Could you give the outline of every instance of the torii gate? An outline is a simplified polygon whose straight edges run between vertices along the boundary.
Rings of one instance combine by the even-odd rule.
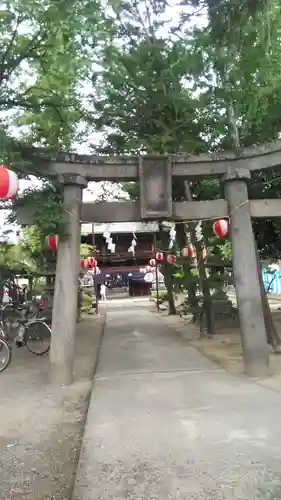
[[[60,154],[50,157],[42,156],[39,152],[36,159],[48,173],[58,177],[64,188],[64,202],[69,231],[69,240],[59,242],[57,261],[52,328],[52,342],[50,354],[51,370],[51,378],[56,384],[65,385],[72,383],[73,373],[76,321],[77,289],[77,277],[79,270],[79,249],[81,229],[81,221],[86,222],[102,223],[168,219],[177,221],[206,219],[230,216],[231,222],[232,254],[237,296],[245,370],[248,375],[260,377],[268,375],[269,366],[268,353],[261,295],[258,278],[254,236],[252,229],[251,217],[281,217],[281,200],[248,200],[247,182],[251,177],[251,172],[281,166],[281,141],[267,145],[249,148],[236,152],[194,156],[184,155],[150,155],[141,157],[127,156],[110,157],[72,154]],[[140,181],[140,202],[122,202],[82,203],[82,192],[89,181]],[[226,199],[209,201],[172,203],[172,177],[179,177],[186,180],[196,180],[211,177],[218,177],[224,185]],[[22,208],[18,214],[18,223],[32,225],[32,212]]]

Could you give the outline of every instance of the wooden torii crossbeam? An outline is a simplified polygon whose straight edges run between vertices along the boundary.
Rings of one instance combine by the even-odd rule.
[[[81,222],[86,223],[107,223],[138,222],[142,220],[140,206],[140,202],[109,202],[91,203],[87,202],[82,204],[81,213]],[[220,199],[219,200],[186,202],[174,202],[172,205],[172,219],[176,221],[212,219],[223,217],[227,217],[229,213],[227,200]],[[249,200],[249,209],[251,217],[260,218],[270,218],[281,217],[281,199],[271,199],[267,200]],[[21,208],[18,214],[18,223],[24,225],[28,225],[32,224],[33,216],[31,208]]]
[[[136,156],[103,156],[59,153],[55,155],[48,156],[39,152],[34,154],[37,161],[55,175],[73,174],[77,176],[77,172],[89,181],[133,181],[137,179],[139,175],[139,165],[142,158],[148,158],[154,161],[161,159],[168,158],[171,163],[171,175],[174,177],[181,177],[193,180],[210,177],[220,177],[227,173],[229,168],[245,168],[250,171],[264,170],[270,168],[275,168],[281,165],[281,140],[272,143],[241,149],[237,152],[227,152],[211,154],[204,154],[196,156],[186,154],[176,155],[147,155],[141,158]]]
[[[56,176],[64,186],[64,201],[69,230],[69,239],[59,242],[53,314],[53,331],[50,357],[51,363],[51,377],[58,384],[68,384],[72,382],[76,323],[77,283],[79,263],[80,222],[119,222],[169,219],[178,221],[207,219],[229,216],[231,221],[232,255],[240,322],[245,371],[248,375],[261,377],[268,374],[268,354],[261,296],[258,277],[255,243],[252,227],[251,217],[281,217],[281,200],[249,200],[247,186],[253,171],[281,167],[281,141],[274,143],[233,152],[199,156],[181,155],[164,156],[160,155],[149,155],[141,157],[127,156],[118,156],[114,157],[68,154],[62,153],[49,157],[38,151],[33,152],[34,157],[46,174]],[[82,191],[89,181],[138,181],[140,185],[140,202],[133,202],[82,204]],[[172,176],[188,180],[198,180],[211,177],[218,177],[224,185],[225,199],[209,201],[173,203],[172,196]],[[32,224],[33,215],[31,210],[21,209],[18,214],[18,222],[22,224]]]
[[[81,219],[85,222],[94,222],[98,223],[139,221],[145,219],[166,217],[175,220],[194,220],[228,216],[228,206],[226,200],[212,200],[212,201],[172,203],[171,182],[172,176],[190,180],[196,180],[212,177],[221,178],[232,171],[245,169],[250,172],[275,168],[281,166],[281,141],[239,151],[239,155],[232,152],[209,155],[194,156],[190,155],[147,155],[143,157],[127,156],[104,156],[69,154],[62,153],[48,157],[39,153],[35,160],[40,163],[42,169],[54,176],[64,178],[79,175],[87,181],[140,181],[141,197],[140,203],[135,202],[105,203],[86,203],[82,204]],[[250,200],[249,209],[252,217],[279,217],[281,213],[281,199],[274,200]],[[18,215],[18,223],[23,224],[31,224],[33,216],[32,210],[22,209]],[[155,208],[149,209],[149,205]]]

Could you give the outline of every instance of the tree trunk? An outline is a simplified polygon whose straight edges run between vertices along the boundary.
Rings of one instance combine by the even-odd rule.
[[[197,241],[196,237],[195,232],[196,223],[190,223],[191,233],[191,238],[192,244],[196,251],[198,266],[199,275],[203,297],[203,305],[206,321],[206,329],[209,334],[215,334],[214,314],[213,309],[213,304],[205,268],[204,261],[202,255],[202,247],[201,243]],[[192,195],[188,181],[184,181],[185,193],[185,197],[188,202],[193,201]]]
[[[190,305],[194,306],[198,305],[198,302],[196,294],[196,286],[192,279],[192,275],[189,260],[183,260],[182,266],[183,264],[184,280],[184,285],[188,295],[188,301]],[[188,244],[186,236],[186,231],[189,227],[183,223],[181,224],[177,224],[176,228],[177,234],[177,240],[179,248],[184,248]]]
[[[28,279],[28,284],[27,299],[30,300],[32,299],[33,291],[33,286],[34,280],[33,276],[29,276]]]
[[[169,270],[168,265],[166,265],[165,279],[165,283],[167,288],[168,310],[168,314],[171,315],[175,315],[177,314],[174,300],[172,282],[172,278],[170,268]]]

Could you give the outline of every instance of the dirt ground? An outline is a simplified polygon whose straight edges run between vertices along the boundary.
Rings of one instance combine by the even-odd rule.
[[[220,328],[214,337],[199,339],[199,328],[189,323],[191,318],[183,318],[179,316],[168,316],[167,311],[163,311],[158,314],[159,318],[176,331],[188,342],[211,359],[218,363],[227,371],[235,375],[244,376],[242,352],[240,337],[240,332],[239,328]],[[268,346],[270,365],[270,376],[264,379],[257,380],[257,382],[273,389],[281,392],[281,353],[275,354],[270,346]],[[272,313],[278,331],[281,337],[281,311],[275,309]],[[156,307],[152,308],[156,313]]]
[[[48,385],[49,356],[41,357],[34,356],[25,348],[13,348],[13,358],[10,366],[0,376],[0,403],[1,413],[0,436],[0,500],[69,500],[71,496],[88,404],[88,399],[91,387],[105,316],[89,316],[78,324],[75,369],[75,382],[71,387],[58,389]]]

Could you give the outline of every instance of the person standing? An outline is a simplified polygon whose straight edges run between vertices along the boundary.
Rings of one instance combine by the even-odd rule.
[[[104,283],[102,284],[101,285],[100,291],[101,295],[101,299],[105,301],[107,300],[107,288],[105,284]]]

